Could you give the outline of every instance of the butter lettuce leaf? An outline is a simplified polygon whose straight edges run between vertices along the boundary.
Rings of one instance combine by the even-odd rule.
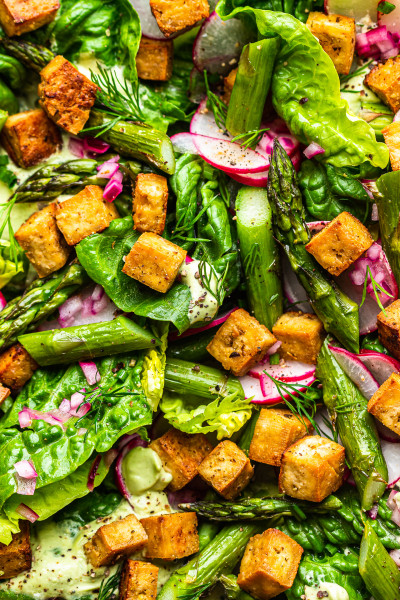
[[[377,167],[385,168],[389,160],[388,150],[385,144],[377,142],[373,130],[368,123],[350,113],[348,103],[341,98],[339,77],[331,59],[322,48],[318,40],[312,35],[307,26],[291,15],[284,13],[246,7],[233,9],[233,0],[221,0],[216,9],[221,18],[242,17],[252,20],[260,36],[278,35],[281,39],[281,48],[276,61],[272,81],[272,99],[275,110],[286,122],[293,134],[305,145],[316,141],[325,151],[321,159],[336,167],[360,165],[366,161]]]
[[[141,379],[141,383],[148,402],[154,411],[156,411],[163,395],[165,374],[166,358],[166,352],[168,341],[169,324],[162,322],[152,322],[152,330],[157,337],[162,343],[156,348],[152,348],[146,351],[144,357],[144,361]]]

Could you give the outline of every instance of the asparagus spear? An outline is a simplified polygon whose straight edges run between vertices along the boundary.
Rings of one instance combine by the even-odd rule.
[[[222,574],[218,581],[222,584],[227,600],[253,600],[253,597],[246,592],[240,588],[237,582],[237,576],[230,574]]]
[[[215,523],[207,522],[202,522],[198,528],[199,542],[199,551],[203,550],[215,537],[217,534],[219,529],[219,525]]]
[[[60,271],[45,278],[36,280],[28,287],[23,296],[18,297],[9,302],[0,313],[0,350],[3,350],[17,341],[18,336],[37,325],[48,317],[72,295],[78,291],[89,280],[82,266],[75,262]]]
[[[238,445],[248,457],[249,454],[251,442],[254,434],[255,427],[259,416],[259,412],[257,409],[252,415],[250,419],[246,424],[242,433],[237,443]]]
[[[268,197],[274,213],[274,226],[275,236],[281,244],[290,262],[292,267],[306,291],[314,310],[323,323],[326,330],[334,335],[345,347],[354,352],[359,352],[359,329],[358,306],[341,291],[333,280],[327,277],[313,257],[305,250],[305,245],[310,239],[309,231],[304,221],[304,212],[301,195],[293,165],[276,137],[269,171],[268,192]]]
[[[372,529],[371,524],[366,522],[364,534],[361,542],[359,560],[359,571],[368,590],[375,600],[400,600],[400,572],[396,564],[382,544],[374,530]]]
[[[161,342],[150,333],[123,315],[111,321],[69,327],[58,330],[44,331],[27,334],[17,337],[19,341],[40,366],[46,366],[55,364],[76,362],[80,360],[90,359],[154,347]]]
[[[384,174],[377,180],[377,187],[380,192],[374,196],[378,207],[378,211],[380,215],[385,215],[380,220],[379,224],[383,247],[389,261],[397,282],[400,286],[400,237],[399,224],[400,202],[400,174],[396,171]]]
[[[343,445],[346,450],[346,456],[348,461],[361,498],[361,505],[364,510],[369,510],[379,499],[385,491],[388,478],[387,468],[373,419],[367,409],[367,401],[355,385],[340,367],[330,351],[326,341],[319,354],[316,373],[323,386],[323,400],[337,429]]]
[[[1,43],[8,52],[10,54],[19,60],[33,70],[39,73],[55,56],[53,52],[44,46],[34,44],[25,40],[13,38],[9,38],[4,35],[1,39]]]
[[[190,361],[206,361],[210,356],[206,348],[213,338],[216,332],[211,329],[199,333],[194,336],[184,337],[181,341],[178,337],[177,341],[169,342],[166,354],[169,357],[179,359],[184,359]]]

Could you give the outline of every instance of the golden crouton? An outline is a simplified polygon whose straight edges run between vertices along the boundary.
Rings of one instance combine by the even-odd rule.
[[[23,520],[19,521],[20,531],[19,533],[13,534],[11,543],[7,545],[0,543],[0,579],[6,579],[14,577],[31,568],[32,558],[32,554],[30,542],[30,536],[29,523]]]
[[[390,58],[383,63],[380,63],[369,72],[364,79],[364,83],[380,98],[391,108],[393,112],[397,112],[400,108],[400,56],[396,56],[395,58]]]
[[[368,411],[373,415],[384,425],[400,436],[400,375],[397,373],[392,373],[389,377],[372,396],[368,403]]]
[[[41,82],[38,89],[41,105],[52,120],[60,127],[71,134],[77,135],[84,127],[89,117],[90,111],[94,104],[97,90],[97,86],[75,68],[71,63],[61,56],[56,56],[41,72]]]
[[[181,33],[197,24],[200,20],[209,16],[209,3],[205,0],[150,0],[150,7],[160,29],[165,36],[168,37],[176,33]]]
[[[60,5],[59,0],[0,0],[0,22],[7,35],[10,37],[23,34],[36,29],[54,20]]]
[[[300,545],[286,534],[276,529],[268,529],[261,534],[256,535],[250,539],[247,545],[241,562],[239,575],[237,581],[240,587],[259,600],[268,600],[291,588],[297,573],[303,550]]]
[[[306,436],[294,443],[283,453],[279,477],[279,483],[280,491],[298,499],[316,502],[320,502],[330,494],[334,492],[342,485],[345,462],[345,449],[340,445],[326,438],[318,436]]]
[[[386,310],[379,313],[377,318],[378,334],[380,342],[398,359],[400,359],[400,300],[396,300],[384,309]]]
[[[12,346],[2,353],[0,355],[0,382],[4,385],[14,390],[21,388],[32,376],[34,372],[38,367],[37,363],[29,354],[22,345],[18,343]]]
[[[338,73],[341,74],[348,74],[350,70],[353,60],[355,48],[356,29],[354,19],[346,16],[333,14],[327,15],[321,12],[310,12],[306,24],[312,33],[319,41],[323,49],[329,56],[332,60]]]
[[[277,340],[267,328],[261,324],[244,309],[239,309],[230,314],[228,318],[219,329],[207,347],[207,351],[217,360],[221,363],[225,370],[230,370],[235,376],[242,376],[258,362],[263,359],[269,349]]]
[[[382,132],[386,146],[388,147],[390,159],[391,166],[393,171],[400,170],[400,122],[393,122],[382,130]]]
[[[153,441],[150,446],[159,456],[163,464],[164,469],[172,474],[173,478],[169,485],[170,491],[176,491],[181,489],[195,477],[198,473],[198,467],[208,454],[212,451],[213,447],[206,438],[204,434],[187,434],[175,429],[171,429],[161,437]]]
[[[12,391],[8,388],[0,384],[0,407],[9,396],[11,392]]]
[[[348,212],[344,211],[332,220],[321,231],[314,235],[310,241],[306,246],[307,251],[312,254],[321,266],[328,271],[331,275],[338,276],[360,257],[373,243],[373,239],[368,230],[359,220]]]
[[[151,232],[145,232],[138,239],[127,256],[122,271],[129,276],[147,286],[161,293],[166,293],[172,286],[178,274],[180,268],[185,259],[187,252],[175,244]]]
[[[15,114],[9,117],[6,121],[1,133],[1,142],[12,160],[20,167],[26,169],[36,165],[45,160],[62,147],[62,138],[57,128],[42,109],[36,109]]]
[[[229,74],[225,77],[224,78],[224,92],[222,96],[223,101],[228,105],[229,103],[236,77],[238,70],[238,68],[234,68],[236,69],[231,70]]]
[[[282,315],[275,324],[272,329],[274,335],[282,344],[279,349],[279,353],[283,358],[312,364],[316,364],[318,355],[322,345],[325,335],[323,324],[316,315],[306,313],[290,311]]]
[[[135,515],[131,514],[124,518],[104,525],[99,528],[90,540],[84,546],[84,550],[88,559],[94,568],[112,564],[122,556],[131,554],[136,551],[141,550],[147,543],[148,538],[146,532],[140,522]]]
[[[313,428],[309,420],[305,417],[299,417],[295,415],[288,409],[282,409],[270,408],[261,410],[256,424],[251,442],[249,453],[249,459],[274,466],[280,466],[283,452],[296,441],[306,435],[311,433]]]
[[[22,224],[15,234],[16,239],[25,252],[27,257],[34,267],[40,277],[44,277],[66,265],[70,250],[59,230],[57,226],[55,215],[56,213],[56,205],[52,203],[46,207],[30,216],[26,222]]]
[[[254,471],[249,459],[241,449],[234,443],[228,440],[224,440],[218,444],[214,450],[206,457],[199,467],[199,475],[220,494],[225,498],[229,500],[233,499],[245,488],[252,478]]]
[[[152,232],[159,235],[163,233],[165,225],[167,210],[168,190],[167,179],[163,176],[156,174],[148,173],[140,173],[136,179],[133,197],[133,213],[134,229],[140,232]]]
[[[136,57],[136,64],[138,77],[145,80],[162,81],[166,81],[170,79],[172,75],[173,61],[173,40],[155,40],[148,38],[142,37]]]
[[[180,559],[191,555],[199,550],[199,539],[197,531],[197,515],[193,512],[177,513],[156,516],[152,516],[140,520],[148,536],[148,542],[145,553],[146,557],[152,559],[171,560]]]
[[[100,232],[109,226],[112,220],[119,217],[117,210],[113,204],[103,200],[103,190],[100,186],[92,185],[88,185],[84,189],[74,196],[56,205],[56,217],[57,225],[64,236],[68,245],[75,245],[91,234]]]
[[[127,559],[122,570],[119,588],[119,600],[155,600],[157,595],[158,567],[148,562],[138,561]]]

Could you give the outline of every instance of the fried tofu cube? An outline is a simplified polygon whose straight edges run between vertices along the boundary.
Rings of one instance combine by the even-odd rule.
[[[0,384],[0,407],[9,396],[11,392],[12,391],[8,388]]]
[[[261,324],[244,309],[239,309],[230,314],[228,318],[219,329],[207,347],[207,351],[217,360],[221,363],[224,369],[229,370],[236,376],[242,376],[258,362],[263,359],[270,347],[277,341],[275,337],[265,326]]]
[[[170,79],[172,75],[173,61],[173,40],[155,40],[148,38],[142,37],[136,57],[136,64],[138,77],[145,80],[160,81],[166,81]]]
[[[214,449],[203,461],[199,467],[199,475],[221,495],[228,500],[234,499],[245,488],[252,478],[254,471],[249,459],[246,455],[236,444],[229,440],[224,440],[217,445]]]
[[[181,489],[193,479],[198,473],[198,468],[200,464],[212,450],[213,446],[209,442],[204,434],[187,434],[172,428],[161,437],[153,441],[150,446],[159,456],[163,464],[164,469],[172,474],[172,480],[169,485],[170,491],[176,491]]]
[[[307,251],[312,254],[319,264],[332,275],[338,276],[359,258],[373,243],[373,239],[367,228],[355,217],[348,212],[344,211],[332,220],[321,231],[314,235],[310,241],[306,246]]]
[[[167,179],[163,176],[156,174],[148,173],[139,173],[136,179],[133,197],[133,213],[134,229],[140,232],[152,232],[159,235],[163,233],[165,225],[167,211],[168,189]]]
[[[0,22],[7,35],[11,37],[29,32],[53,21],[59,8],[60,4],[59,0],[0,0]]]
[[[330,494],[334,492],[342,485],[345,463],[345,449],[340,444],[319,436],[306,436],[294,443],[283,453],[279,477],[279,483],[280,491],[298,499],[316,502],[320,502]]]
[[[38,89],[41,105],[51,119],[60,127],[71,134],[76,135],[84,128],[96,98],[97,86],[85,76],[78,71],[68,60],[61,56],[56,56],[41,72],[41,82]]]
[[[90,185],[74,196],[56,205],[56,217],[57,225],[64,236],[67,244],[71,246],[76,244],[91,234],[101,232],[109,226],[112,220],[119,217],[117,210],[113,204],[103,200],[103,190],[100,186]]]
[[[94,568],[112,564],[122,556],[129,555],[136,551],[143,549],[148,540],[147,534],[142,525],[135,515],[131,514],[126,517],[106,524],[100,527],[93,536],[84,546],[84,550],[87,557]]]
[[[197,516],[195,512],[189,512],[185,513],[177,513],[148,517],[140,520],[148,536],[148,542],[145,553],[147,558],[153,559],[170,560],[181,559],[195,553],[199,550],[199,539],[197,529]]]
[[[272,331],[277,340],[282,342],[279,351],[280,355],[285,359],[298,361],[311,364],[316,364],[318,355],[322,345],[325,335],[323,324],[316,315],[300,312],[290,311],[281,315],[273,327]]]
[[[207,0],[150,0],[150,7],[160,29],[166,37],[170,37],[172,34],[181,33],[197,24],[200,20],[209,16],[209,5]]]
[[[250,539],[247,545],[241,562],[239,575],[237,581],[240,587],[259,600],[268,600],[291,588],[297,573],[303,550],[300,545],[286,534],[276,529],[268,529],[261,534],[256,535]]]
[[[381,343],[398,359],[400,359],[400,300],[397,300],[385,308],[385,310],[379,313],[377,318],[378,332],[378,336]]]
[[[368,411],[384,425],[400,436],[400,374],[396,373],[392,373],[389,377],[372,396],[368,403]]]
[[[0,354],[0,383],[14,390],[21,388],[32,376],[34,372],[38,367],[37,363],[29,354],[22,345],[18,343],[12,346]]]
[[[386,146],[388,147],[390,159],[391,166],[393,171],[400,170],[400,122],[393,122],[382,130],[382,132]]]
[[[57,211],[55,203],[52,203],[30,216],[26,222],[22,224],[15,234],[16,239],[25,252],[28,259],[34,267],[41,278],[46,276],[56,271],[65,265],[68,259],[70,249],[58,229],[55,216]]]
[[[254,431],[249,450],[249,458],[255,461],[274,466],[280,466],[283,452],[297,440],[311,433],[313,428],[309,420],[305,417],[298,417],[293,412],[288,409],[269,408],[261,410]]]
[[[234,68],[236,69],[231,70],[229,74],[225,77],[224,78],[224,92],[222,96],[223,101],[228,105],[230,100],[233,88],[236,78],[238,70],[238,68]]]
[[[152,289],[165,294],[172,286],[185,259],[187,252],[175,244],[151,232],[144,232],[138,239],[127,256],[122,271],[129,276]]]
[[[396,56],[395,58],[390,58],[383,63],[380,63],[369,72],[364,79],[364,83],[385,103],[391,108],[394,113],[400,109],[400,56]]]
[[[62,147],[62,139],[58,129],[42,109],[36,109],[15,114],[7,118],[1,133],[1,142],[12,160],[20,167],[26,169],[36,165],[46,159]]]
[[[12,542],[8,545],[0,543],[0,579],[6,579],[14,577],[31,568],[32,558],[32,554],[30,540],[30,535],[29,522],[20,520],[19,522],[20,532],[12,535]]]
[[[319,41],[323,49],[329,56],[332,60],[336,69],[339,74],[348,74],[352,64],[354,55],[356,34],[355,19],[347,16],[334,14],[326,15],[321,12],[310,12],[306,24],[312,33]]]
[[[119,600],[155,600],[157,595],[158,567],[148,562],[138,561],[127,559],[122,570],[119,588]]]

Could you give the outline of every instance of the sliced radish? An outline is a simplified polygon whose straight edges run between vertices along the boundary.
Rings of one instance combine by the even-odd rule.
[[[255,173],[264,171],[269,167],[269,163],[268,159],[250,148],[244,148],[237,144],[227,141],[195,134],[193,138],[194,143],[201,157],[207,162],[213,166],[221,169],[228,173],[240,174],[241,173]]]
[[[252,35],[243,22],[237,19],[230,19],[224,22],[214,11],[204,22],[198,33],[193,46],[193,62],[199,71],[207,70],[208,72],[224,75],[235,67],[240,57],[241,52],[245,44],[252,40]]]
[[[389,378],[392,373],[400,373],[400,362],[393,358],[382,353],[369,350],[362,350],[358,356],[359,360],[365,365],[375,378],[379,385],[381,385]]]
[[[164,35],[159,28],[156,20],[151,11],[150,4],[149,0],[131,0],[132,5],[138,14],[140,21],[142,36],[157,40],[165,40],[167,39]]]
[[[391,443],[400,443],[400,436],[385,426],[377,419],[375,419],[376,426],[379,434],[380,439]]]
[[[206,325],[199,327],[193,327],[188,329],[180,335],[177,334],[177,332],[171,332],[168,337],[169,341],[179,340],[190,336],[196,335],[199,333],[215,327],[219,326],[225,322],[232,313],[239,308],[235,306],[235,307],[223,314],[218,316],[212,321]],[[273,345],[276,346],[276,344]]]
[[[382,452],[386,462],[388,469],[388,485],[389,487],[393,485],[399,481],[400,475],[400,444],[384,441],[386,440],[381,439],[381,444]]]
[[[290,266],[290,263],[286,255],[282,254],[281,260],[282,262],[283,284],[283,289],[286,297],[290,303],[295,305],[290,310],[301,311],[307,313],[312,313],[314,312],[309,301],[305,290],[298,280],[297,276]]]
[[[171,141],[173,145],[175,151],[182,153],[198,154],[198,151],[193,141],[191,133],[179,133],[171,136]]]
[[[369,400],[378,389],[379,385],[376,380],[365,365],[359,360],[358,356],[342,348],[335,347],[330,345],[329,347],[336,360],[348,376],[356,385],[364,396]]]
[[[366,19],[376,22],[377,20],[377,0],[353,0],[350,2],[347,0],[325,0],[324,4],[326,13],[331,14],[342,15],[355,18],[356,22],[359,22]]]
[[[239,183],[250,186],[259,187],[266,187],[268,180],[268,171],[262,171],[264,172],[257,173],[251,174],[253,173],[245,174],[237,174],[229,173],[230,177]]]
[[[207,108],[207,98],[205,98],[199,105],[191,120],[190,127],[190,132],[192,133],[217,139],[221,139],[231,141],[232,137],[230,134],[219,127],[216,122],[212,110]]]
[[[395,9],[388,14],[384,14],[379,12],[379,4],[378,7],[378,22],[380,26],[386,26],[387,30],[393,34],[398,37],[400,32],[400,0],[390,0],[391,3],[395,5]]]

